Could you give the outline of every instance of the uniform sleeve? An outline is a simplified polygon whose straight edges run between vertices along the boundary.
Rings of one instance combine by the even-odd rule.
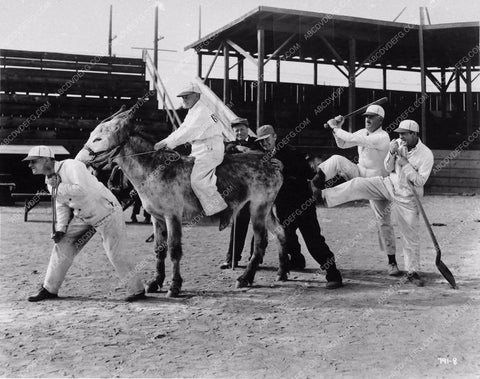
[[[384,166],[387,172],[393,172],[395,168],[395,156],[390,153],[390,151],[389,151],[384,161]]]
[[[341,129],[337,128],[334,131],[334,136],[344,142],[343,146],[338,146],[342,148],[347,148],[355,146],[360,146],[380,150],[384,150],[389,143],[389,140],[383,134],[379,133],[375,133],[368,135],[369,136],[359,133],[351,133]]]
[[[57,221],[56,226],[56,230],[59,231],[66,232],[67,227],[70,221],[71,215],[72,210],[67,206],[63,204],[62,204],[57,201],[56,204]]]
[[[162,141],[166,143],[168,147],[172,149],[178,146],[186,143],[190,143],[198,138],[211,126],[214,121],[208,117],[203,116],[195,122],[184,122],[177,130],[172,133]]]
[[[424,159],[422,163],[417,170],[409,163],[402,167],[403,172],[408,180],[416,186],[423,186],[428,179],[433,166],[434,161],[433,154],[429,150]]]
[[[65,162],[64,165],[65,173],[61,176],[65,176],[69,183],[61,182],[58,187],[57,196],[58,201],[62,203],[68,202],[70,198],[74,197],[78,197],[85,196],[87,192],[86,186],[89,181],[91,175],[84,164],[78,161],[73,161],[71,162]]]

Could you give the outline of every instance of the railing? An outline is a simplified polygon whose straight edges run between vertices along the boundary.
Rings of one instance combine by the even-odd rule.
[[[156,68],[152,59],[148,53],[148,52],[145,48],[142,53],[142,58],[145,63],[147,72],[150,76],[152,80],[152,83],[157,93],[157,98],[159,98],[162,103],[163,107],[167,114],[168,118],[172,125],[174,130],[175,130],[181,125],[181,121],[175,109],[174,105]]]

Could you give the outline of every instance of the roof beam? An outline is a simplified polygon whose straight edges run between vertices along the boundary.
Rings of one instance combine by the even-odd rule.
[[[265,60],[264,64],[265,64],[270,60],[273,58],[275,58],[277,54],[279,54],[282,49],[297,35],[294,33],[286,40],[280,45],[280,47],[275,50],[268,59]]]
[[[232,41],[228,39],[225,41],[234,49],[257,67],[258,67],[259,62],[249,53],[237,44]]]
[[[344,60],[335,49],[323,35],[320,35],[320,37],[327,47],[332,53],[336,58],[347,70],[348,72],[349,68],[348,65],[344,63]]]
[[[425,68],[425,74],[430,80],[437,88],[441,93],[442,90],[442,85],[434,75]]]
[[[212,70],[215,63],[222,48],[223,44],[224,43],[220,43],[220,44],[215,55],[213,60],[203,80],[204,83],[207,80],[209,75]]]

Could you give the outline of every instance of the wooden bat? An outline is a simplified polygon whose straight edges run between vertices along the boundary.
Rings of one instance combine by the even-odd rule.
[[[364,112],[369,106],[374,105],[380,105],[388,101],[388,99],[387,97],[383,97],[356,110],[342,117],[345,119],[352,117]],[[326,122],[324,125],[324,128],[329,128],[329,126]]]

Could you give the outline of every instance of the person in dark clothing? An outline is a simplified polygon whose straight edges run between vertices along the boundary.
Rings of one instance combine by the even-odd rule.
[[[264,125],[257,130],[257,139],[266,153],[265,157],[269,159],[276,158],[283,164],[283,171],[284,181],[275,201],[276,212],[285,231],[288,253],[293,256],[295,252],[296,229],[300,230],[310,254],[326,273],[327,284],[325,288],[332,289],[342,287],[342,276],[336,267],[334,255],[322,236],[316,213],[315,201],[309,181],[313,178],[313,173],[304,157],[299,152],[282,141],[276,145],[277,136],[272,125]]]
[[[220,269],[226,269],[232,267],[232,260],[233,250],[235,250],[234,266],[237,267],[241,257],[244,246],[250,220],[249,202],[238,213],[231,228],[229,247],[226,256],[225,262],[220,265]],[[259,143],[255,141],[255,137],[249,136],[249,124],[247,119],[243,118],[236,118],[230,123],[233,129],[237,140],[226,143],[225,150],[225,154],[235,154],[254,151],[261,152],[262,149]],[[253,242],[252,240],[251,253],[253,252]]]

